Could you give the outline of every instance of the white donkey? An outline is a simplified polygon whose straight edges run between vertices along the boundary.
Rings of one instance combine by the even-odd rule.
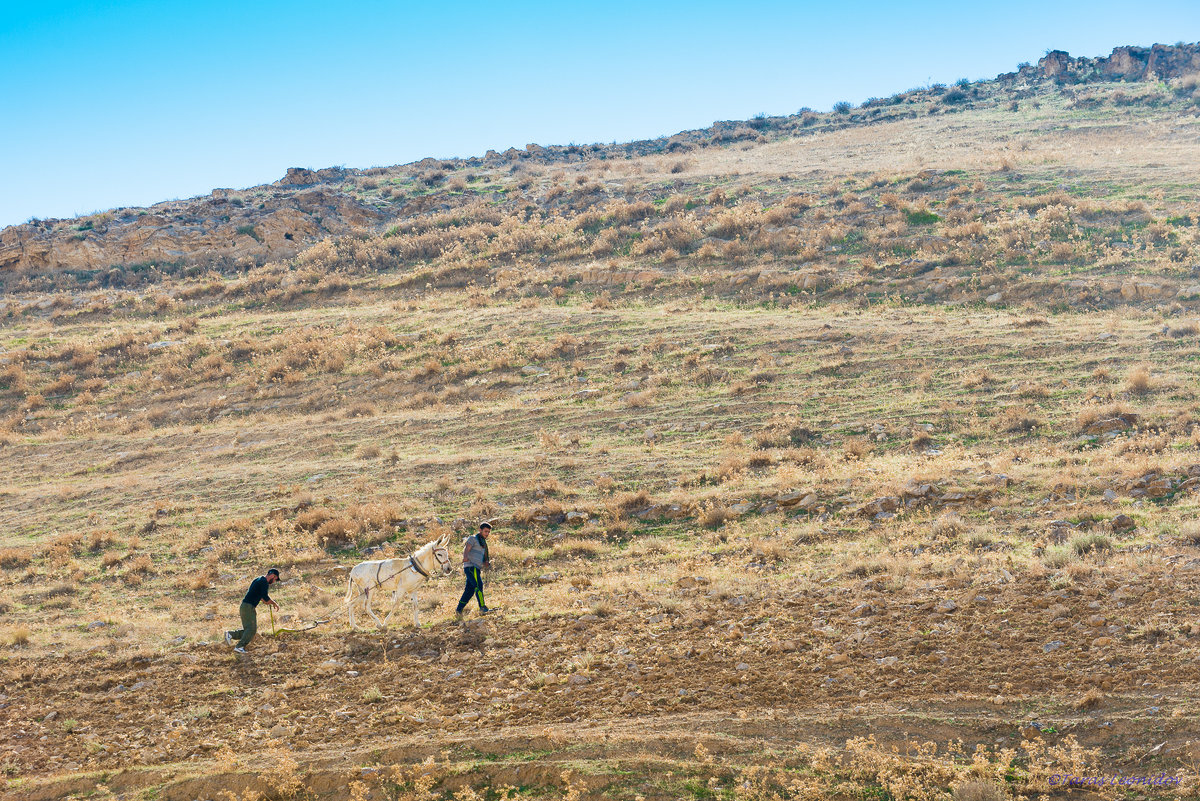
[[[427,543],[410,556],[405,558],[365,561],[355,566],[350,573],[347,600],[350,628],[357,628],[355,621],[355,611],[360,601],[379,627],[385,626],[398,607],[400,596],[406,593],[411,594],[414,625],[419,627],[417,598],[416,590],[425,579],[430,578],[439,569],[444,576],[453,571],[448,550],[449,536],[445,534],[437,540]],[[391,592],[390,610],[382,621],[371,608],[371,598],[377,591],[381,593]]]

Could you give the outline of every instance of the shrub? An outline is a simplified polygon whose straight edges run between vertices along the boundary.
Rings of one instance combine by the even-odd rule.
[[[1077,536],[1070,541],[1070,547],[1077,555],[1082,556],[1094,552],[1106,552],[1112,550],[1112,539],[1103,533],[1091,533]]]
[[[701,511],[699,518],[700,524],[707,528],[714,529],[721,527],[727,520],[731,519],[735,516],[722,505],[718,504],[717,505],[705,506]]]
[[[941,218],[937,214],[923,208],[905,210],[905,216],[906,222],[910,225],[922,225],[931,224],[939,222]]]
[[[9,547],[9,548],[0,549],[0,567],[7,569],[13,569],[26,566],[32,561],[32,554],[26,549]]]
[[[352,520],[345,518],[335,518],[325,522],[315,531],[318,542],[327,550],[342,550],[353,544],[354,538],[358,531],[358,527]]]
[[[323,524],[337,515],[331,510],[324,507],[318,507],[303,512],[297,516],[295,523],[296,529],[307,531],[315,531]]]
[[[1127,376],[1126,383],[1126,390],[1133,394],[1145,394],[1151,391],[1152,387],[1152,382],[1149,368],[1145,365],[1137,365],[1130,370]]]

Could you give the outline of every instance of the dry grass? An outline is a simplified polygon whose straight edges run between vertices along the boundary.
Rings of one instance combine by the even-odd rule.
[[[0,608],[14,631],[26,628],[13,673],[64,660],[82,673],[111,663],[114,682],[169,666],[178,698],[142,687],[165,718],[151,721],[128,707],[117,731],[107,699],[84,724],[154,743],[99,736],[95,757],[80,734],[29,741],[17,768],[34,777],[75,761],[83,771],[189,763],[208,770],[208,751],[267,702],[288,733],[271,736],[296,764],[312,765],[312,750],[359,737],[366,749],[403,730],[439,749],[451,738],[525,728],[554,752],[568,716],[577,739],[602,719],[612,758],[662,782],[662,796],[805,797],[889,792],[893,797],[986,799],[996,789],[964,758],[859,743],[853,722],[867,718],[898,745],[930,718],[986,746],[999,774],[1012,767],[994,733],[1032,708],[1086,711],[1103,702],[1132,718],[1191,673],[1186,597],[1197,590],[1184,565],[1198,542],[1189,490],[1200,398],[1190,383],[1195,347],[1178,273],[1200,250],[1188,192],[1149,193],[1159,175],[1192,175],[1196,153],[1143,121],[1113,117],[1102,131],[1038,88],[1039,109],[980,113],[926,96],[846,111],[841,120],[882,110],[870,125],[824,129],[832,116],[797,117],[801,139],[747,125],[730,140],[630,160],[578,158],[547,168],[532,155],[466,168],[434,161],[338,189],[420,209],[373,230],[311,244],[293,259],[149,276],[133,272],[91,312],[58,301],[78,294],[73,275],[6,276],[0,339],[0,438],[8,471],[0,496]],[[496,521],[488,592],[506,616],[450,626],[451,581],[422,590],[422,631],[352,636],[334,626],[289,640],[255,642],[268,657],[247,664],[201,642],[226,625],[247,577],[274,563],[287,567],[280,603],[300,621],[330,614],[344,591],[344,569],[375,547],[401,555],[454,524],[454,545],[482,517]],[[776,775],[732,729],[712,731],[713,760],[644,763],[625,735],[671,742],[683,730],[653,727],[687,717],[688,735],[752,709],[757,730],[786,742],[773,714],[823,729]],[[1066,597],[1074,608],[1095,601],[1122,648],[1119,672],[1092,629],[1059,628],[1047,611]],[[1050,763],[1078,770],[1073,749],[1030,742],[1019,766],[1044,781]],[[86,703],[119,695],[65,677],[55,690]],[[41,731],[24,706],[13,706],[3,734]],[[1171,479],[1151,503],[1134,484],[1152,472]],[[1121,295],[1130,276],[1160,286],[1149,299]],[[1134,531],[1110,535],[1107,521],[1123,510],[1137,518]],[[178,738],[162,737],[164,719],[190,721]],[[468,663],[471,699],[450,673]],[[573,529],[558,517],[579,510],[590,521]],[[459,793],[483,760],[455,774]],[[1105,160],[1120,145],[1131,155],[1115,166]],[[338,718],[366,700],[371,714]],[[899,497],[911,477],[922,494]]]

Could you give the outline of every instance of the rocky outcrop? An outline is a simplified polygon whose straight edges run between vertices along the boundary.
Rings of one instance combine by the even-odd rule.
[[[1070,56],[1067,52],[1059,50],[1050,51],[1033,66],[1024,66],[1019,73],[1022,77],[1053,80],[1063,83],[1079,83],[1120,80],[1129,81],[1164,80],[1200,72],[1200,43],[1170,45],[1155,44],[1149,47],[1126,46],[1115,48],[1109,56],[1094,58]]]
[[[41,273],[68,270],[106,270],[114,267],[147,264],[169,265],[207,263],[261,262],[289,257],[325,237],[378,227],[385,221],[385,214],[348,194],[320,184],[332,179],[331,171],[290,170],[284,181],[315,181],[314,185],[298,184],[291,191],[281,190],[259,204],[247,204],[220,189],[208,197],[159,204],[149,209],[126,209],[75,221],[37,221],[0,230],[0,270]]]

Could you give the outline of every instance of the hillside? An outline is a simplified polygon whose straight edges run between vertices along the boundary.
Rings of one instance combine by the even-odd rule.
[[[41,221],[0,231],[0,615],[0,756],[7,798],[309,798],[924,799],[982,801],[1067,795],[1060,775],[1143,777],[1142,798],[1197,795],[1200,511],[1200,318],[1200,45],[1154,46],[1076,60],[1057,51],[994,81],[924,89],[829,112],[725,123],[659,140],[618,145],[543,147],[374,170],[293,170],[277,184],[68,221]],[[449,529],[459,538],[481,518],[496,521],[487,596],[500,615],[454,620],[461,574],[422,587],[418,630],[404,601],[389,632],[349,632],[341,609],[347,569],[366,557],[400,556]],[[279,626],[331,618],[313,631],[273,638],[265,608],[250,656],[236,657],[220,641],[248,581],[269,565],[281,567]],[[1121,785],[1070,796],[1126,798]]]

